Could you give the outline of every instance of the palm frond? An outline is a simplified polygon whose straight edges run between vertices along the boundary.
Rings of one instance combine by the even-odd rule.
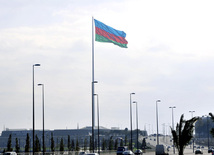
[[[193,138],[193,134],[194,124],[199,118],[200,117],[193,117],[192,119],[188,120],[184,120],[184,114],[182,114],[180,118],[180,120],[178,124],[177,122],[176,129],[177,130],[173,130],[171,127],[171,131],[173,138],[175,147],[178,149],[179,155],[183,154],[184,148],[188,145],[189,141]]]
[[[211,116],[212,121],[214,121],[214,116],[210,111],[209,115]]]

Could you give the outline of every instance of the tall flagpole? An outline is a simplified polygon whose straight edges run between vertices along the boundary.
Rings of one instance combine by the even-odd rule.
[[[94,113],[95,109],[93,108],[95,108],[94,103],[94,19],[92,15],[92,142],[93,154],[94,152],[94,126],[95,122],[94,117]]]

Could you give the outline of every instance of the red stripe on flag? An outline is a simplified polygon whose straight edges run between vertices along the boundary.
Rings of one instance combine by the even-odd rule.
[[[105,37],[116,42],[124,44],[128,44],[128,43],[125,39],[125,38],[118,36],[113,35],[115,34],[111,34],[97,27],[95,27],[96,33],[97,34],[101,36]]]

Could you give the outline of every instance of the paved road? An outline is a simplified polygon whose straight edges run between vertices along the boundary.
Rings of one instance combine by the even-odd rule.
[[[184,155],[195,155],[193,152],[193,150],[189,148],[186,148],[184,152]],[[144,155],[155,155],[155,151],[151,151],[153,152],[148,152],[142,154]],[[169,152],[169,155],[174,155],[178,155],[177,149],[175,153],[176,154],[174,154],[172,148]],[[106,153],[100,155],[116,155],[116,151],[115,153]],[[210,153],[208,154],[207,150],[204,150],[203,155],[213,155]]]
[[[167,146],[172,145],[172,142],[169,140],[172,138],[168,137],[159,137],[159,143],[162,144],[166,145]],[[155,147],[157,143],[156,138],[157,137],[148,137],[146,140],[146,142]],[[193,151],[192,146],[190,149],[190,146],[187,146],[184,152],[184,155],[195,155],[195,153],[193,153]],[[152,150],[148,151],[142,154],[145,155],[155,155],[155,151],[154,150],[150,151]],[[178,153],[176,149],[175,150],[175,154],[174,154],[173,149],[171,146],[169,153],[169,155],[174,155],[178,155]],[[208,150],[206,146],[202,151],[203,151],[203,155],[213,155],[210,153],[208,153]],[[114,153],[101,153],[101,155],[116,155],[116,152],[112,152]],[[146,138],[144,137],[139,137],[139,141],[142,142],[143,138]]]
[[[169,137],[159,137],[159,143],[162,144],[167,145],[165,146],[172,146],[172,141],[170,141],[171,137],[167,136]],[[157,143],[156,138],[157,137],[148,137],[146,140],[147,143],[151,143],[149,144],[152,145],[155,147]],[[196,155],[193,152],[192,146],[190,149],[190,146],[187,146],[184,152],[184,155],[186,154],[191,155]],[[208,150],[206,146],[202,151],[203,151],[203,155],[213,155],[210,153],[208,153]],[[145,155],[155,155],[155,153],[153,150],[152,152],[147,152],[143,154]],[[169,153],[169,155],[174,155],[173,148],[171,147]],[[175,150],[175,155],[178,155],[178,153],[176,149]],[[141,137],[141,141],[143,138],[145,137]]]

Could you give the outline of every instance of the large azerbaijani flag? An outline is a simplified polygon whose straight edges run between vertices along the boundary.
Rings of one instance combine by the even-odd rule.
[[[126,35],[126,33],[122,31],[117,30],[109,26],[108,26],[101,22],[95,19],[94,18],[95,26],[95,32],[96,36],[95,37],[95,41],[102,42],[107,42],[112,43],[119,46],[123,48],[127,48],[127,44],[128,44],[127,40],[125,39]]]

